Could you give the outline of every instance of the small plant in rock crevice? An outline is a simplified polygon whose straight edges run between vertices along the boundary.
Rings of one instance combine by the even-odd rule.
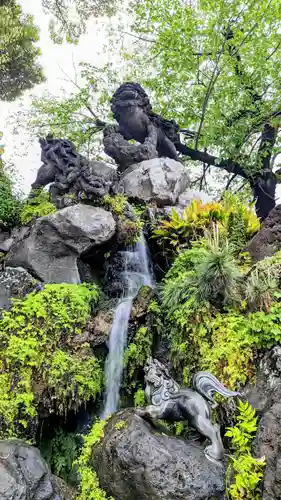
[[[118,243],[126,246],[130,246],[134,244],[138,241],[142,227],[142,223],[139,216],[138,216],[133,207],[131,207],[131,216],[125,212],[130,211],[130,207],[128,203],[127,198],[122,195],[118,194],[113,196],[109,195],[105,195],[103,198],[103,202],[106,208],[112,212],[117,218],[118,239]]]
[[[21,209],[20,218],[22,224],[25,225],[32,221],[32,220],[36,218],[45,216],[56,212],[56,208],[54,204],[50,202],[50,194],[43,190],[35,190],[32,197],[31,197],[24,202]]]

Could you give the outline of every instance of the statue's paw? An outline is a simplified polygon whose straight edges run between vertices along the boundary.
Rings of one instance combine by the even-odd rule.
[[[136,415],[141,416],[139,417],[144,417],[146,412],[145,413],[145,409],[143,408],[136,408],[135,411]]]

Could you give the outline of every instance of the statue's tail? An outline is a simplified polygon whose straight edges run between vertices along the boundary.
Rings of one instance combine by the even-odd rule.
[[[218,393],[223,396],[230,397],[241,396],[239,392],[229,391],[224,385],[220,383],[218,379],[210,373],[201,371],[195,374],[193,378],[193,386],[195,390],[199,393],[206,399],[212,403],[215,403],[213,396],[214,393]]]

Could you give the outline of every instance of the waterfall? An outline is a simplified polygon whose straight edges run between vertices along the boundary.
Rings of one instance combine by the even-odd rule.
[[[103,416],[104,418],[113,413],[118,409],[120,388],[122,380],[124,350],[126,345],[128,325],[133,301],[142,285],[147,285],[153,288],[153,280],[150,271],[149,261],[147,247],[143,233],[141,233],[140,239],[134,246],[123,252],[121,251],[124,270],[122,274],[122,281],[124,284],[124,291],[123,296],[120,300],[115,311],[109,339],[109,350],[105,365],[106,390],[105,405]]]

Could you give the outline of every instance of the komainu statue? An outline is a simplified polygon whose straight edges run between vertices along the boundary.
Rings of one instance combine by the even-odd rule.
[[[111,101],[111,107],[114,117],[118,123],[119,127],[111,128],[105,127],[104,134],[104,140],[105,152],[114,159],[121,168],[123,170],[133,163],[136,163],[136,159],[140,161],[157,157],[168,157],[177,160],[178,158],[176,144],[180,144],[179,127],[174,120],[167,120],[153,112],[148,96],[142,87],[137,83],[128,82],[121,85],[114,94]],[[134,145],[134,148],[128,141],[133,139],[139,143],[139,146]],[[123,152],[121,160],[120,158],[120,148]],[[127,154],[124,153],[127,147]],[[137,156],[139,151],[139,159]]]
[[[241,395],[237,392],[233,392],[224,387],[217,378],[208,372],[200,372],[196,373],[193,379],[193,385],[194,389],[186,388],[181,389],[179,386],[170,376],[167,368],[156,359],[150,359],[144,369],[146,386],[145,393],[147,399],[151,404],[143,409],[138,409],[137,413],[144,418],[153,419],[163,419],[174,422],[186,420],[204,436],[210,439],[211,443],[205,449],[205,453],[208,458],[216,460],[221,460],[224,455],[224,449],[220,434],[220,429],[218,424],[213,424],[211,420],[211,407],[216,404],[212,396],[216,392],[225,397],[232,397]]]
[[[50,189],[52,201],[59,208],[64,208],[67,198],[65,195],[72,195],[78,198],[82,195],[88,199],[103,196],[109,192],[116,175],[115,169],[103,162],[97,161],[90,161],[77,151],[74,144],[70,141],[65,139],[58,139],[48,134],[48,136],[39,140],[41,148],[41,158],[42,164],[37,173],[36,181],[31,185],[33,191],[52,183],[51,189]]]

